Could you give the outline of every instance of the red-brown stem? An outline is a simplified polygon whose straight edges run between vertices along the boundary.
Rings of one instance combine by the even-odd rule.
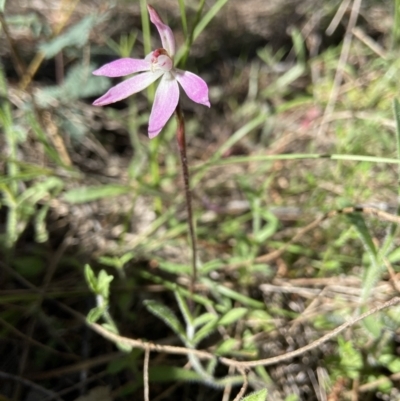
[[[184,117],[180,107],[179,102],[175,112],[176,113],[177,123],[177,141],[180,155],[184,182],[187,214],[187,219],[190,237],[192,252],[192,274],[190,288],[191,295],[193,296],[197,279],[197,245],[195,233],[192,206],[192,199],[190,185],[190,178],[187,159],[186,149],[185,128]]]

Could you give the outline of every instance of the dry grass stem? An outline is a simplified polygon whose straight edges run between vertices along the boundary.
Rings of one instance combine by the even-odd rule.
[[[148,401],[150,400],[149,395],[149,367],[150,349],[147,347],[145,347],[144,352],[143,374],[144,392],[144,401]]]
[[[243,378],[243,384],[239,392],[236,396],[233,401],[239,401],[244,395],[247,389],[248,385],[248,378],[245,369],[239,368],[238,367],[238,371],[242,374]]]
[[[353,2],[349,20],[347,27],[345,36],[343,42],[342,49],[338,63],[332,89],[330,95],[328,103],[325,109],[324,113],[319,129],[318,135],[322,135],[326,131],[327,127],[327,121],[330,117],[334,110],[335,106],[339,93],[344,71],[345,66],[347,62],[351,46],[352,39],[353,33],[353,29],[355,28],[361,5],[362,0],[354,0]]]

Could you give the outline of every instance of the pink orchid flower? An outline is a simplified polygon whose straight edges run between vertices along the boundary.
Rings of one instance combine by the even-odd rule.
[[[171,28],[165,25],[153,7],[148,6],[151,21],[156,27],[160,35],[163,47],[153,51],[143,59],[122,58],[107,64],[93,72],[94,75],[113,77],[120,77],[141,72],[113,87],[101,97],[94,101],[93,106],[104,106],[121,100],[144,89],[161,77],[155,96],[154,102],[149,120],[148,134],[151,139],[159,134],[174,112],[178,104],[180,92],[178,82],[192,101],[210,107],[207,84],[202,78],[190,72],[181,70],[174,67],[173,59],[175,52],[175,41]]]

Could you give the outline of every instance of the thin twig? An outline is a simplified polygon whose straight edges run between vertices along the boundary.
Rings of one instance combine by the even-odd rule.
[[[144,401],[149,401],[149,365],[150,351],[149,347],[145,347],[144,361],[143,368],[143,372],[144,392]]]
[[[190,178],[188,166],[186,149],[185,126],[184,118],[179,103],[176,109],[177,125],[177,140],[181,161],[182,170],[184,182],[187,213],[187,219],[189,230],[190,239],[192,251],[192,272],[190,288],[190,292],[193,297],[197,280],[197,245],[194,226],[194,219],[192,207],[192,198],[190,184]]]
[[[231,383],[227,383],[224,389],[223,394],[222,401],[229,401],[232,389],[232,385]],[[230,366],[228,370],[228,374],[229,376],[233,374],[235,370],[236,369],[232,366]]]
[[[243,378],[243,384],[239,392],[233,401],[239,401],[244,395],[247,389],[248,385],[248,380],[247,373],[244,369],[240,368],[238,368],[238,371],[242,374]]]
[[[355,27],[352,32],[354,36],[362,42],[367,46],[380,57],[385,60],[387,60],[387,57],[384,49],[361,29],[357,27]]]
[[[396,276],[396,272],[395,272],[393,267],[390,262],[386,257],[383,258],[384,264],[385,264],[389,274],[391,283],[394,288],[397,292],[399,295],[400,293],[400,284]]]
[[[307,345],[291,352],[281,355],[265,359],[253,361],[238,361],[220,356],[219,361],[226,366],[233,366],[238,369],[243,368],[248,368],[260,366],[267,366],[274,365],[283,361],[289,360],[316,348],[336,336],[341,332],[369,316],[382,310],[400,303],[400,297],[395,297],[390,300],[372,309],[332,330],[322,337]],[[211,359],[215,356],[209,352],[181,347],[161,345],[123,337],[110,332],[99,325],[86,322],[91,328],[104,337],[116,343],[121,343],[144,349],[147,347],[151,350],[175,354],[185,355],[194,354],[201,359]],[[74,314],[84,318],[83,315],[72,310]],[[63,305],[63,309],[71,311],[70,308]]]
[[[347,328],[348,328],[369,316],[384,309],[400,303],[400,297],[395,297],[390,300],[351,320],[332,330],[324,336],[305,346],[291,352],[281,355],[265,359],[253,361],[237,361],[229,358],[221,357],[218,360],[223,364],[227,366],[233,366],[237,369],[261,366],[270,366],[293,358],[318,347],[327,341],[331,339]],[[105,329],[101,325],[87,322],[85,316],[60,302],[52,300],[56,304],[62,309],[74,316],[79,320],[83,322],[103,337],[115,343],[119,343],[129,345],[136,348],[145,349],[147,348],[152,351],[161,352],[179,355],[185,355],[194,354],[200,359],[211,359],[216,357],[210,352],[182,347],[156,344],[136,339],[127,338],[116,334]],[[26,284],[32,289],[39,293],[42,291],[30,283],[7,265],[1,262],[0,265],[4,268],[17,279]]]
[[[234,361],[231,359],[222,357],[218,360],[225,365],[246,368],[250,368],[260,366],[268,366],[292,359],[318,347],[333,338],[346,329],[369,316],[384,309],[400,303],[400,297],[395,297],[390,300],[366,312],[359,316],[348,321],[320,338],[309,344],[296,350],[289,352],[285,354],[265,359],[253,361]]]
[[[105,338],[115,343],[119,343],[131,346],[137,348],[144,349],[147,347],[152,351],[161,352],[170,354],[181,355],[187,355],[192,354],[196,355],[200,359],[211,359],[216,356],[206,351],[191,349],[183,347],[176,346],[164,345],[148,342],[137,339],[133,339],[126,337],[121,336],[111,332],[102,327],[102,326],[95,323],[87,323],[85,317],[79,313],[73,310],[65,305],[63,305],[63,309],[68,310],[70,312],[74,311],[74,316],[78,317],[83,320],[96,332]]]

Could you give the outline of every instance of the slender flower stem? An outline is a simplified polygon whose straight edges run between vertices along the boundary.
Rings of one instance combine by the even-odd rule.
[[[192,274],[190,288],[191,295],[193,296],[195,286],[197,279],[197,245],[194,226],[194,222],[192,206],[192,199],[190,185],[190,178],[187,159],[186,149],[185,128],[184,118],[179,102],[175,112],[176,113],[177,123],[177,140],[181,161],[185,190],[188,226],[192,251]]]

